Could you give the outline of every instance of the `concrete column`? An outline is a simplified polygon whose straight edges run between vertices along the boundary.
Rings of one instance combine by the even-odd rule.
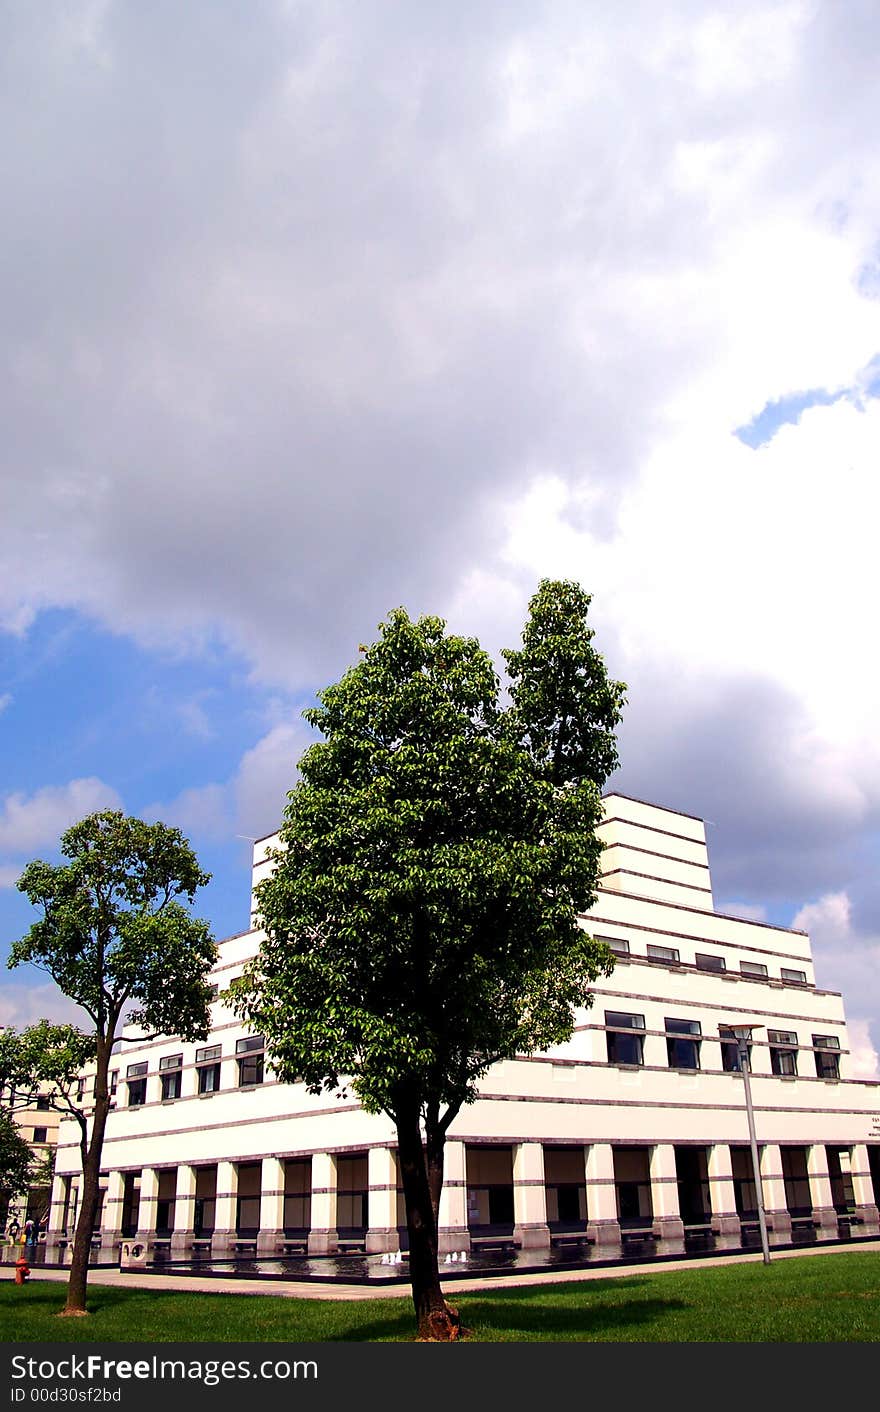
[[[237,1167],[234,1162],[220,1161],[217,1164],[217,1184],[215,1208],[215,1223],[211,1247],[212,1253],[225,1252],[231,1249],[237,1239],[236,1223],[237,1203]]]
[[[400,1245],[397,1224],[397,1165],[394,1148],[386,1147],[375,1147],[368,1150],[368,1229],[366,1235],[366,1249],[368,1253],[396,1251]]]
[[[444,1179],[439,1208],[438,1250],[441,1255],[469,1250],[471,1246],[467,1217],[466,1151],[464,1142],[446,1141],[444,1153]]]
[[[261,1184],[260,1227],[257,1239],[257,1254],[274,1255],[280,1254],[284,1235],[284,1201],[285,1163],[274,1156],[262,1159]]]
[[[834,1208],[831,1183],[825,1146],[821,1144],[814,1144],[807,1148],[807,1167],[814,1219],[819,1221],[821,1227],[837,1230],[837,1214]]]
[[[108,1176],[103,1208],[101,1231],[101,1244],[102,1254],[109,1254],[115,1257],[121,1245],[121,1235],[125,1178],[125,1174],[117,1170],[111,1170]]]
[[[514,1241],[523,1248],[549,1248],[550,1236],[547,1221],[543,1147],[540,1143],[527,1142],[514,1145],[513,1155]]]
[[[708,1148],[708,1172],[713,1229],[722,1235],[733,1235],[739,1233],[740,1223],[737,1215],[730,1148],[728,1144],[717,1143]]]
[[[674,1146],[670,1144],[658,1144],[651,1149],[650,1163],[651,1195],[655,1230],[661,1239],[684,1240],[684,1227],[680,1214],[677,1171]]]
[[[781,1151],[777,1144],[766,1144],[759,1147],[759,1156],[766,1217],[769,1226],[777,1236],[787,1236],[791,1230],[791,1219],[787,1207],[784,1184]]]
[[[191,1248],[194,1232],[196,1178],[196,1167],[180,1163],[177,1169],[174,1216],[174,1227],[171,1239],[171,1254],[182,1254]]]
[[[308,1254],[334,1254],[338,1247],[337,1218],[337,1176],[335,1155],[327,1153],[316,1153],[312,1155],[311,1228],[308,1239]]]
[[[614,1176],[613,1149],[611,1144],[589,1144],[585,1149],[585,1163],[587,1194],[587,1237],[599,1246],[620,1247],[620,1233]]]
[[[64,1222],[70,1183],[69,1177],[56,1174],[53,1179],[46,1237],[46,1254],[48,1259],[53,1261],[58,1259],[61,1242],[67,1235]]]
[[[138,1228],[135,1239],[144,1244],[151,1250],[155,1244],[156,1236],[157,1203],[159,1184],[159,1175],[158,1170],[144,1167],[141,1173],[139,1206],[138,1211]]]
[[[851,1174],[856,1212],[866,1226],[878,1224],[878,1209],[875,1198],[871,1176],[867,1145],[857,1144],[851,1148]]]

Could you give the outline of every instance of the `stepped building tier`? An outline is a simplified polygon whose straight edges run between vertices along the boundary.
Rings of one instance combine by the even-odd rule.
[[[702,1238],[738,1245],[756,1230],[756,1204],[738,1048],[724,1026],[752,1023],[751,1080],[765,1204],[774,1239],[813,1238],[813,1233],[876,1233],[880,1190],[880,1082],[853,1079],[842,996],[816,986],[808,935],[715,911],[702,820],[612,793],[604,800],[603,874],[596,904],[582,924],[616,952],[615,972],[594,988],[594,1007],[578,1014],[572,1040],[552,1051],[497,1064],[481,1083],[479,1101],[461,1111],[449,1131],[440,1215],[441,1252],[458,1252],[501,1240],[526,1248],[582,1239],[613,1258],[637,1240],[665,1253]],[[171,1256],[397,1251],[407,1243],[393,1125],[343,1097],[311,1095],[300,1085],[276,1081],[259,1035],[249,1032],[217,998],[208,1042],[197,1045],[125,1034],[110,1081],[115,1098],[105,1138],[102,1201],[93,1237],[103,1259],[115,1258],[127,1238]],[[73,1239],[79,1186],[78,1129],[68,1120],[61,1129],[48,1239],[56,1258]],[[221,993],[261,944],[258,929],[222,941],[214,978]],[[266,875],[274,835],[254,849],[254,882]]]

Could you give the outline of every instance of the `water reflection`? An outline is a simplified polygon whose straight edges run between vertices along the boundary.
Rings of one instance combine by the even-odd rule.
[[[465,1258],[441,1257],[441,1278],[445,1280],[557,1270],[611,1267],[625,1263],[650,1263],[682,1257],[744,1252],[760,1249],[760,1233],[756,1224],[744,1226],[738,1234],[720,1235],[705,1227],[686,1230],[683,1238],[656,1238],[648,1232],[627,1232],[623,1246],[594,1245],[585,1239],[567,1240],[543,1249],[518,1249],[510,1242],[475,1246]],[[325,1256],[289,1255],[259,1258],[242,1254],[217,1257],[207,1248],[193,1250],[184,1258],[170,1255],[167,1247],[159,1247],[139,1270],[170,1276],[205,1275],[210,1277],[383,1285],[409,1283],[409,1270],[405,1253],[397,1263],[387,1255],[348,1252]],[[861,1224],[855,1232],[848,1221],[842,1220],[832,1227],[817,1227],[811,1222],[795,1222],[790,1233],[769,1234],[770,1249],[780,1250],[807,1245],[847,1243],[877,1239],[880,1228]],[[94,1247],[89,1261],[94,1267],[119,1268],[107,1250]],[[33,1251],[31,1265],[62,1265],[61,1260],[46,1260],[44,1245]]]

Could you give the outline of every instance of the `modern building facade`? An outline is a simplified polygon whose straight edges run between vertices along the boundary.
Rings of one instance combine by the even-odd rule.
[[[458,1251],[498,1240],[536,1248],[580,1238],[612,1257],[636,1239],[670,1252],[694,1237],[738,1245],[757,1220],[738,1048],[724,1037],[724,1025],[752,1022],[751,1072],[764,1199],[775,1240],[800,1231],[877,1233],[880,1190],[880,1081],[853,1080],[841,995],[817,988],[807,934],[715,912],[703,822],[690,816],[611,793],[605,800],[603,876],[595,906],[582,923],[611,946],[618,961],[611,977],[594,986],[594,1007],[579,1014],[571,1041],[549,1052],[497,1064],[481,1084],[479,1100],[459,1113],[449,1133],[441,1211],[441,1250]],[[102,1205],[93,1237],[104,1258],[115,1258],[126,1238],[173,1256],[398,1250],[406,1238],[392,1123],[364,1112],[354,1100],[314,1094],[274,1079],[260,1036],[245,1029],[217,995],[210,1038],[203,1045],[126,1035],[112,1079],[116,1106],[107,1125]],[[49,1228],[50,1252],[63,1252],[75,1230],[79,1164],[76,1127],[62,1124]],[[253,930],[220,943],[214,979],[221,993],[259,946],[260,932]],[[273,835],[254,849],[254,881],[266,875]]]
[[[30,1146],[34,1155],[33,1169],[37,1179],[28,1192],[10,1199],[6,1193],[0,1194],[0,1230],[13,1222],[24,1231],[27,1222],[32,1220],[38,1229],[45,1229],[45,1219],[50,1203],[49,1174],[52,1154],[57,1143],[59,1127],[59,1112],[50,1105],[49,1085],[43,1085],[41,1092],[34,1093],[24,1107],[15,1107],[14,1095],[9,1095],[9,1109],[22,1137]]]

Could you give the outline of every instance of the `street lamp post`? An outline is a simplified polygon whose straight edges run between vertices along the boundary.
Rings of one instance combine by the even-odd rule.
[[[753,1175],[756,1197],[763,1261],[766,1266],[770,1263],[770,1257],[756,1134],[751,1094],[749,1051],[749,1044],[753,1030],[764,1027],[751,1024],[736,1023],[729,1025],[719,1026],[719,1031],[732,1035],[737,1041],[741,1072],[743,1076]]]

